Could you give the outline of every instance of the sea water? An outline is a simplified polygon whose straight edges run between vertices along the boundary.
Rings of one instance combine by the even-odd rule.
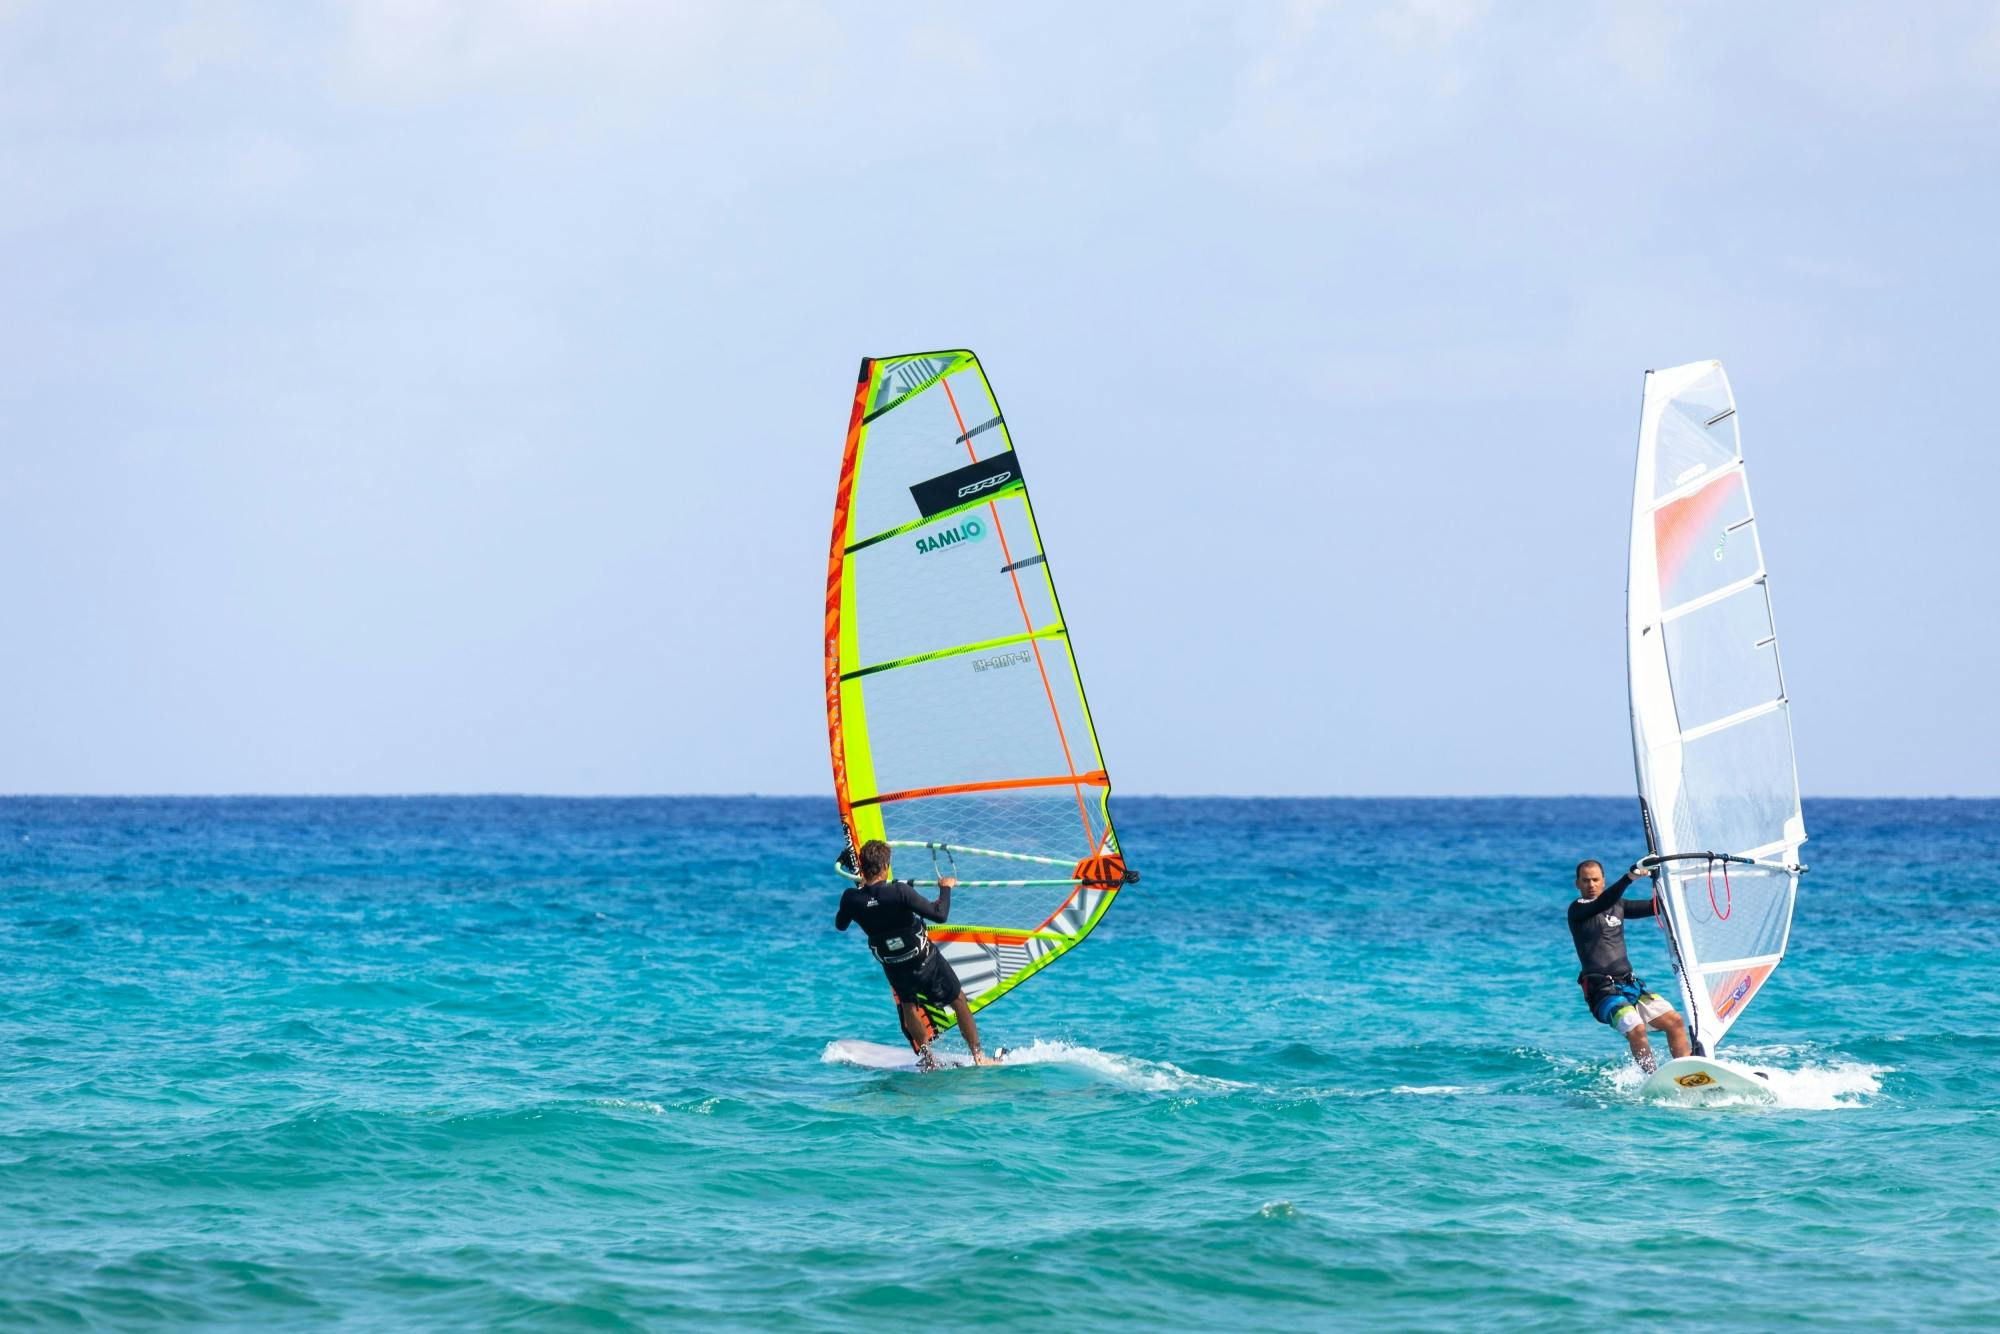
[[[1615,872],[1641,850],[1631,800],[1119,800],[1115,808],[1131,863],[1143,872],[1086,944],[980,1016],[987,1039],[1017,1053],[1004,1067],[922,1074],[868,1068],[842,1044],[898,1040],[885,986],[857,935],[833,932],[838,826],[824,799],[417,799],[9,800],[0,803],[0,1325],[630,1328],[685,1323],[746,1328],[1041,1324],[1068,1330],[1116,1327],[1990,1327],[2000,1323],[2000,876],[2000,801],[1807,801],[1808,861],[1788,959],[1730,1038],[1730,1053],[1772,1070],[1776,1105],[1696,1110],[1642,1103],[1624,1044],[1585,1013],[1564,918],[1574,861],[1596,855]],[[1659,933],[1633,923],[1633,961],[1653,985],[1672,990]]]

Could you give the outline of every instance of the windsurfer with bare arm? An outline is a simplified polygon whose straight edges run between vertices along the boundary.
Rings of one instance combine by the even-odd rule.
[[[1633,974],[1625,946],[1623,925],[1626,917],[1653,917],[1658,909],[1654,899],[1626,900],[1623,896],[1635,879],[1651,877],[1652,869],[1639,863],[1607,889],[1602,864],[1597,860],[1585,860],[1576,867],[1575,884],[1579,897],[1568,906],[1568,921],[1582,970],[1578,979],[1590,1011],[1599,1022],[1615,1028],[1630,1044],[1634,1061],[1649,1075],[1657,1068],[1647,1032],[1648,1025],[1665,1033],[1674,1058],[1692,1054],[1685,1023],[1669,1002],[1650,990]]]
[[[983,1054],[973,1013],[952,967],[929,939],[922,921],[947,922],[955,877],[940,877],[936,901],[918,894],[911,883],[890,880],[891,850],[886,842],[871,839],[859,849],[859,870],[862,883],[844,891],[834,924],[843,932],[853,922],[861,926],[894,991],[903,1032],[925,1067],[933,1063],[929,1047],[934,1034],[919,999],[951,1007],[976,1065],[995,1063]]]

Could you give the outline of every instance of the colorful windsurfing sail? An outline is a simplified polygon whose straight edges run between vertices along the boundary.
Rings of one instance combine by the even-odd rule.
[[[1761,540],[1749,497],[1734,398],[1720,362],[1705,361],[1646,374],[1638,452],[1628,571],[1628,667],[1636,769],[1647,842],[1658,867],[1657,892],[1696,1052],[1709,1055],[1754,999],[1786,951],[1805,838],[1791,727]]]
[[[1110,785],[1022,471],[1007,425],[976,356],[958,350],[864,359],[854,397],[835,504],[825,612],[826,700],[835,791],[852,853],[871,838],[894,848],[898,878],[958,876],[951,921],[929,932],[953,966],[975,1010],[994,1001],[1078,944],[1094,928],[1128,878],[1109,813]],[[950,1012],[932,1010],[935,1023],[949,1024]]]

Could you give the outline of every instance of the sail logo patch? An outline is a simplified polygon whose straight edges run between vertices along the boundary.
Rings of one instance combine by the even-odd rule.
[[[982,540],[985,534],[985,524],[976,517],[969,517],[958,524],[935,533],[917,538],[916,549],[919,555],[930,554],[945,548]]]
[[[913,484],[908,488],[921,517],[927,518],[945,514],[986,496],[996,496],[1023,484],[1023,474],[1011,449],[986,458],[970,461],[944,473]]]
[[[1004,470],[994,475],[962,486],[958,489],[957,496],[962,499],[1001,485],[1012,479],[1013,474],[1011,470]]]
[[[1746,974],[1738,983],[1728,996],[1717,1008],[1718,1017],[1725,1017],[1745,999],[1751,984],[1751,977]]]

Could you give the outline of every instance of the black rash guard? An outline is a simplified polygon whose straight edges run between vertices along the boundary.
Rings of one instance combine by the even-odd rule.
[[[1578,898],[1568,906],[1568,922],[1581,965],[1581,979],[1593,976],[1625,979],[1633,975],[1625,945],[1623,926],[1625,917],[1643,918],[1656,915],[1656,905],[1653,899],[1624,902],[1623,895],[1633,882],[1630,874],[1623,876],[1592,899]]]
[[[836,929],[845,931],[850,923],[858,923],[866,933],[871,950],[885,963],[913,958],[927,940],[921,918],[942,924],[948,920],[951,888],[942,886],[935,902],[920,895],[908,881],[877,882],[849,888],[843,893],[835,922]]]

